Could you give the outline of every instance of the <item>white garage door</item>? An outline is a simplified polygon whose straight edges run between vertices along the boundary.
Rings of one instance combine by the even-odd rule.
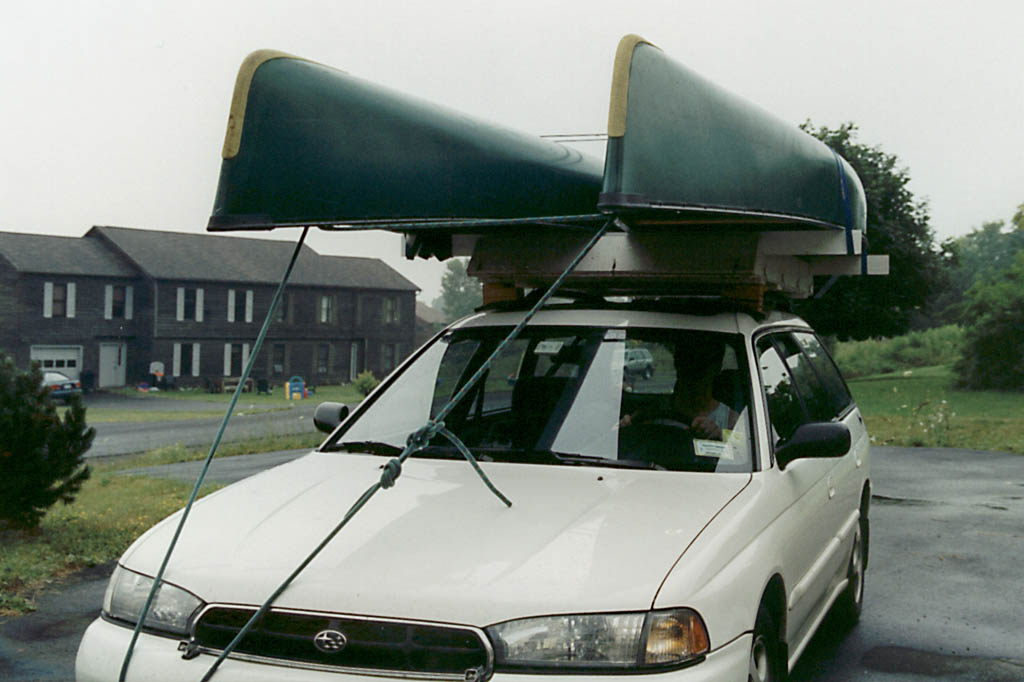
[[[30,348],[30,357],[32,361],[38,361],[44,370],[58,371],[73,379],[78,379],[81,371],[82,355],[82,346],[57,346],[35,345]]]

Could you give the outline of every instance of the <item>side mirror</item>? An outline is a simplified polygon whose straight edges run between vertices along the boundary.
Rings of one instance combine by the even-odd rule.
[[[775,456],[782,470],[792,461],[803,458],[828,458],[841,457],[849,451],[851,443],[851,435],[845,424],[833,422],[806,423],[798,427],[791,437],[776,449]]]
[[[318,405],[315,411],[313,419],[315,427],[320,431],[327,433],[331,433],[349,415],[349,409],[347,405],[335,402],[325,402]]]

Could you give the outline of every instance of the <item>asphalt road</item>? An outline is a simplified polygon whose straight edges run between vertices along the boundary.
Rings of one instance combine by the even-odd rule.
[[[176,444],[189,445],[208,445],[212,443],[220,426],[227,404],[196,401],[152,398],[137,399],[109,394],[95,394],[86,397],[86,405],[136,410],[143,409],[165,411],[209,411],[210,418],[194,418],[171,421],[95,423],[96,435],[86,457],[97,457],[135,453]],[[307,433],[314,431],[312,416],[319,401],[313,398],[289,404],[282,400],[285,410],[247,414],[244,395],[229,420],[222,442],[251,439],[265,436]]]
[[[841,630],[828,618],[793,673],[793,682],[902,682],[920,680],[971,682],[1019,682],[1024,679],[1024,504],[1024,456],[985,452],[877,447],[873,452],[874,499],[871,514],[871,545],[864,614],[859,625],[849,631]],[[38,612],[0,624],[0,680],[73,680],[73,660],[81,633],[96,615],[111,565],[88,571],[38,599]],[[276,464],[298,453],[220,459],[216,476],[224,482],[239,477],[257,466]],[[159,474],[193,476],[192,470],[161,467]]]

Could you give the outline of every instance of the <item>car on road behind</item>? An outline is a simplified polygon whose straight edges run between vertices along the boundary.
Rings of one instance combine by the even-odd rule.
[[[55,400],[67,402],[73,395],[82,395],[81,381],[75,380],[60,372],[47,370],[43,372],[42,386],[48,389],[50,396]]]

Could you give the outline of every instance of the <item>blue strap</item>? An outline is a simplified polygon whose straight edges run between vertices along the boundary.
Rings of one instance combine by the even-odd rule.
[[[840,189],[846,222],[845,226],[846,234],[847,255],[854,255],[853,228],[853,216],[848,193],[845,177],[845,172],[841,158],[835,150],[831,149],[835,158],[840,184]]]

